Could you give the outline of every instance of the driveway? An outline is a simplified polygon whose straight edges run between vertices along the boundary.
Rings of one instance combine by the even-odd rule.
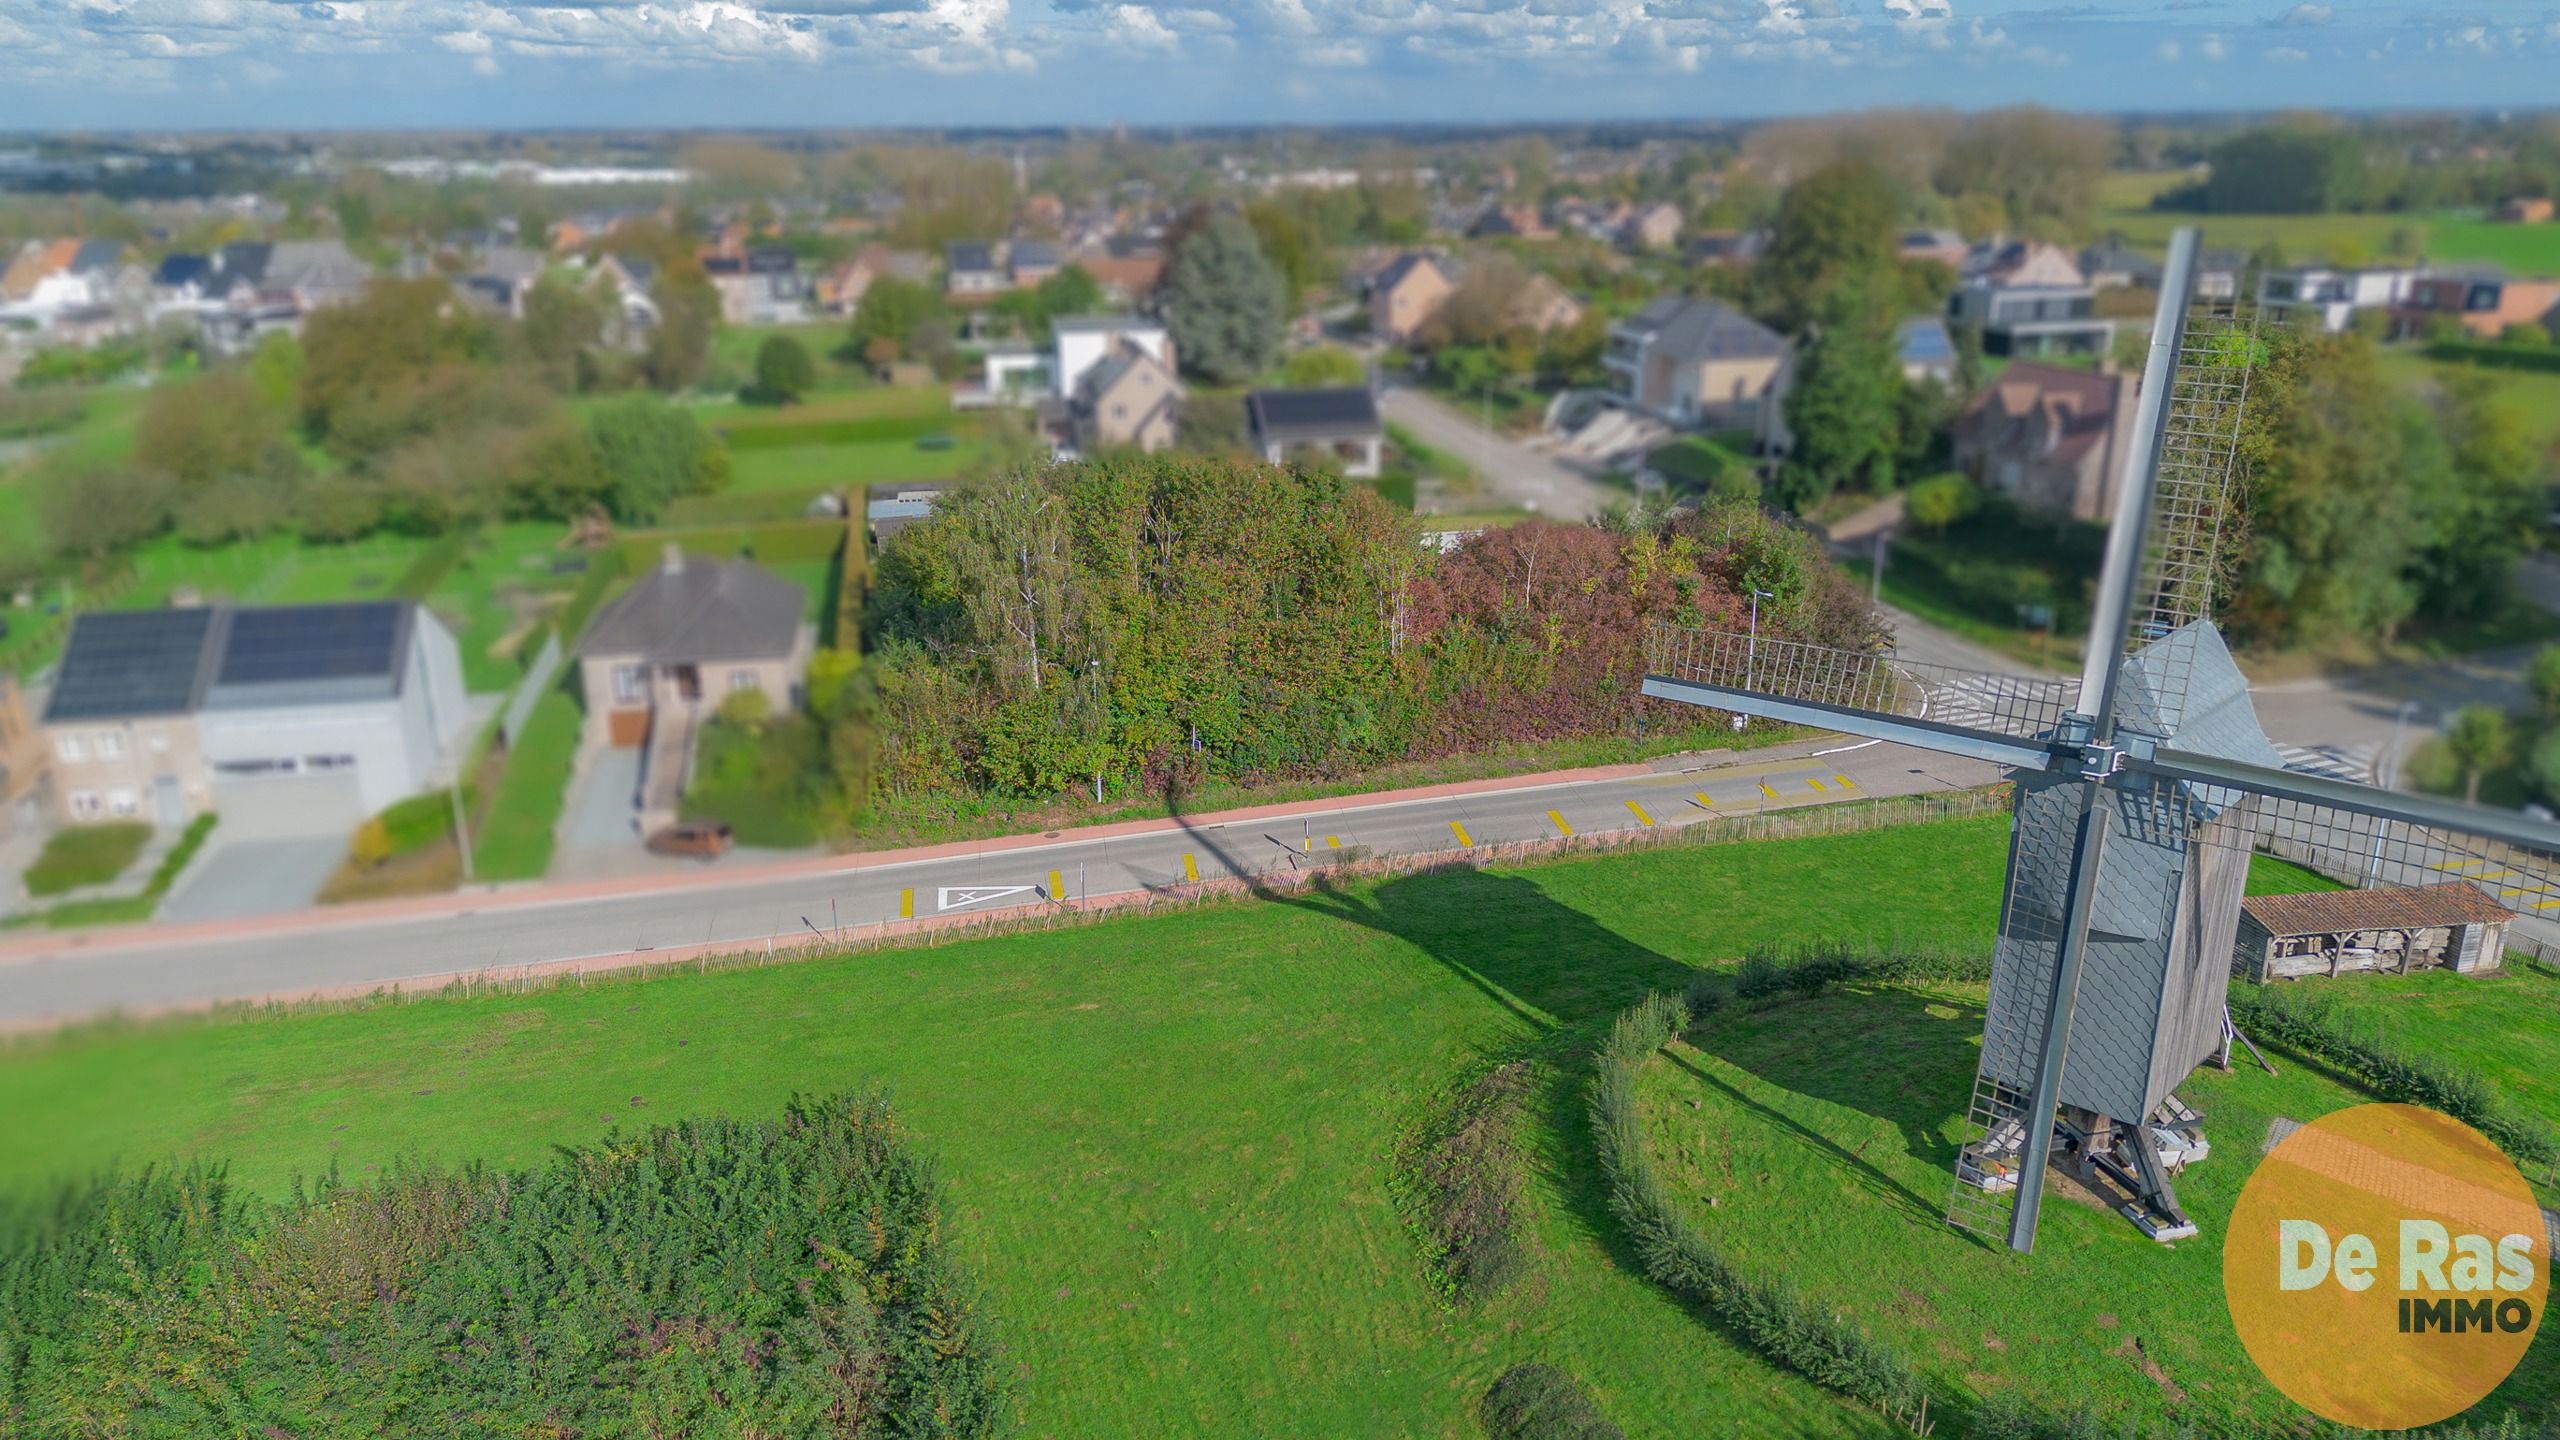
[[[158,917],[163,922],[214,920],[299,911],[312,907],[326,881],[347,854],[348,840],[345,835],[277,837],[224,842],[218,826],[211,841],[214,849],[161,905]]]
[[[1528,508],[1546,517],[1564,521],[1586,521],[1596,516],[1611,502],[1625,497],[1536,450],[1483,428],[1462,412],[1419,390],[1396,386],[1385,391],[1380,404],[1385,420],[1408,429],[1418,440],[1469,465],[1483,477],[1488,500]]]
[[[637,796],[643,753],[636,748],[605,748],[590,752],[567,797],[550,879],[592,879],[628,874],[645,867],[647,857],[637,827],[639,812]]]

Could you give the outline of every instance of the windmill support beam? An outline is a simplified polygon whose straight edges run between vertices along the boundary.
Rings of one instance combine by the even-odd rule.
[[[2100,803],[2101,788],[2092,783],[2081,788],[2079,828],[2057,946],[2056,964],[2045,1014],[2047,1021],[2035,1081],[2021,1119],[2024,1133],[2009,1238],[2010,1247],[2020,1254],[2032,1254],[2068,1048],[2073,1013],[2108,830],[2108,813]]]
[[[1647,676],[1642,683],[1642,694],[1651,697],[1969,757],[2016,769],[2040,771],[2052,768],[2055,759],[2046,744],[1932,721],[1899,717],[1807,700],[1782,698],[1743,690],[1659,676]]]

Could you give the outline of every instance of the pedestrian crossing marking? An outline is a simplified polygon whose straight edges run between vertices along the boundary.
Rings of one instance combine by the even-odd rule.
[[[1694,802],[1702,808],[1712,811],[1714,807],[1714,803],[1706,793],[1702,790],[1693,793]]]
[[[1641,826],[1649,827],[1654,824],[1653,819],[1640,804],[1633,800],[1623,802],[1636,818]]]
[[[1328,849],[1340,849],[1340,843],[1337,837],[1333,835],[1328,835],[1325,837]]]
[[[900,898],[899,919],[912,919],[914,915],[914,892],[912,888],[901,889]]]
[[[1467,830],[1463,824],[1457,821],[1449,821],[1449,826],[1462,847],[1471,847],[1474,843]]]
[[[1759,782],[1758,788],[1765,797],[1774,800],[1780,798],[1778,794],[1767,782]]]
[[[1573,827],[1561,814],[1558,810],[1551,809],[1546,813],[1563,837],[1570,837],[1575,833]]]
[[[1832,779],[1843,791],[1856,789],[1855,782],[1843,774],[1835,774]]]
[[[1193,852],[1184,852],[1182,857],[1185,876],[1188,882],[1197,882],[1200,878]]]
[[[1808,777],[1806,782],[1810,788],[1818,792],[1827,792],[1827,788],[1822,780],[1816,777]]]
[[[1054,902],[1064,902],[1062,875],[1060,871],[1054,869],[1048,872],[1049,890],[1049,898]]]
[[[939,910],[948,911],[965,908],[994,900],[1007,899],[1017,895],[1034,892],[1037,887],[1030,885],[942,886],[938,891],[937,902]]]

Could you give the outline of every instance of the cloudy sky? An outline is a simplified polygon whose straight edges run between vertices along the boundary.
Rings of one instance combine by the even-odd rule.
[[[2560,95],[2560,0],[2117,0],[984,0],[0,0],[0,128],[379,125],[888,125],[1737,117],[1889,103],[1997,104],[2033,100],[2082,109],[2548,104]]]

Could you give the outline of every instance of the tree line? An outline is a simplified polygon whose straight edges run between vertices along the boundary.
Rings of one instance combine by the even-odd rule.
[[[930,516],[885,546],[867,629],[876,646],[863,671],[878,738],[876,784],[894,808],[928,807],[958,797],[1181,790],[1209,780],[1336,774],[1387,761],[1432,758],[1514,741],[1621,733],[1654,703],[1639,698],[1644,636],[1656,622],[1743,629],[1750,590],[1766,591],[1759,623],[1770,634],[1859,648],[1881,641],[1868,608],[1799,532],[1747,505],[1606,529],[1539,521],[1482,533],[1443,557],[1420,546],[1412,519],[1341,477],[1229,458],[1173,455],[1106,457],[986,477],[944,495]]]

